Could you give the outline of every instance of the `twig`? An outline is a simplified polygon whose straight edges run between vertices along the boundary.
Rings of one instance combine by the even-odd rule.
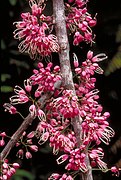
[[[28,115],[24,120],[20,127],[18,129],[12,136],[8,143],[7,144],[4,148],[0,155],[0,160],[2,160],[6,158],[10,152],[13,147],[14,147],[16,143],[19,139],[23,133],[29,126],[30,125],[31,125],[34,119],[34,117],[32,117],[29,113]],[[53,92],[49,92],[51,93],[44,94],[38,101],[39,105],[41,109],[43,108],[46,102],[46,100],[47,100],[52,96]],[[58,83],[56,83],[56,87],[59,86],[60,86],[60,82]]]

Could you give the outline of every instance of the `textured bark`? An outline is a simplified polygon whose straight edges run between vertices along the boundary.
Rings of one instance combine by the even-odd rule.
[[[62,83],[65,88],[66,89],[73,90],[74,95],[75,94],[75,90],[74,86],[73,79],[70,62],[69,51],[69,43],[67,33],[65,18],[64,5],[64,4],[63,0],[53,0],[53,12],[55,20],[56,36],[57,36],[60,48],[59,57],[61,69],[62,77]],[[81,121],[82,123],[81,117],[78,116],[78,117],[72,119],[72,123],[76,136],[78,144],[78,148],[81,144]],[[86,156],[85,161],[88,168],[88,172],[84,173],[81,173],[81,175],[80,179],[87,180],[91,180],[93,179],[92,175],[92,171],[89,160],[88,155],[87,153]]]

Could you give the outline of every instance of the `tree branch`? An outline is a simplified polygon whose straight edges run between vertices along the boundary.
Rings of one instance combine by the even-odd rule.
[[[2,160],[6,158],[10,152],[13,147],[14,147],[16,143],[19,139],[23,133],[29,126],[30,125],[31,125],[34,119],[34,117],[32,117],[29,113],[28,115],[23,122],[16,132],[14,133],[9,141],[1,153],[0,158],[0,160]],[[53,93],[51,92],[47,94],[44,94],[38,101],[39,105],[41,109],[43,108],[45,104],[47,99],[49,99],[52,95]],[[60,81],[58,85],[57,83],[56,86],[60,85]]]
[[[53,12],[55,20],[56,35],[57,35],[58,40],[60,48],[59,56],[61,69],[62,77],[62,83],[65,88],[66,89],[73,90],[73,93],[76,94],[75,91],[73,80],[73,77],[71,69],[69,53],[69,43],[67,33],[65,18],[64,5],[64,4],[63,0],[53,0]],[[81,141],[81,117],[78,116],[78,117],[72,119],[72,125],[73,125],[77,140],[78,146],[79,148],[82,142]],[[92,172],[88,156],[88,154],[86,154],[85,162],[88,168],[88,172],[84,173],[82,173],[82,179],[85,180],[91,180],[93,179],[92,174]]]

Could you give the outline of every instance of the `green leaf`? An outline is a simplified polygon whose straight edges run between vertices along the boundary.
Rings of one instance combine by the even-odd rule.
[[[15,175],[10,179],[13,180],[23,180],[23,178],[19,176]]]
[[[13,6],[15,6],[17,2],[17,0],[9,0],[10,4]]]
[[[11,75],[9,74],[1,74],[1,82],[5,82],[6,80],[11,78]]]
[[[108,66],[105,71],[105,75],[107,76],[111,74],[112,72],[116,71],[116,70],[121,68],[121,46],[120,46],[117,53],[115,55],[112,59],[110,63],[109,62]]]
[[[6,93],[14,91],[12,90],[14,89],[10,86],[1,86],[1,92]]]
[[[22,169],[18,169],[16,172],[16,174],[12,177],[13,179],[11,180],[16,180],[16,177],[22,177],[20,178],[25,177],[29,179],[27,180],[34,180],[35,178],[35,176],[31,173],[27,171]]]
[[[117,32],[116,35],[116,42],[119,43],[121,42],[121,26],[120,24]]]
[[[23,67],[21,68],[29,69],[30,68],[28,64],[26,62],[17,60],[15,59],[11,59],[10,62],[10,64],[14,64],[18,67]]]

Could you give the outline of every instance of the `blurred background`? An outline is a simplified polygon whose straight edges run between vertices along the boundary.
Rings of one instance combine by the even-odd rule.
[[[97,12],[97,25],[93,29],[93,31],[96,36],[95,40],[95,44],[91,46],[84,43],[80,45],[80,47],[76,47],[71,46],[71,52],[75,52],[80,59],[80,63],[85,57],[88,50],[93,50],[95,54],[102,53],[106,53],[109,59],[104,62],[100,63],[100,65],[104,70],[104,75],[96,75],[97,81],[96,85],[100,92],[100,102],[103,106],[105,111],[109,111],[111,115],[109,119],[110,126],[114,129],[115,135],[111,142],[109,146],[102,144],[100,145],[104,148],[105,154],[105,160],[109,166],[115,165],[121,168],[121,1],[119,0],[112,1],[108,0],[90,0],[88,7],[89,11],[94,17]],[[19,85],[23,84],[24,79],[27,79],[32,73],[32,69],[36,66],[36,62],[30,59],[28,55],[24,54],[20,54],[17,47],[19,42],[13,38],[13,31],[15,30],[15,26],[13,26],[13,22],[20,20],[20,16],[21,12],[25,12],[29,10],[28,2],[25,0],[2,0],[1,3],[1,63],[1,110],[0,131],[5,131],[10,136],[15,132],[22,122],[21,118],[15,115],[15,116],[10,115],[4,112],[3,105],[5,102],[9,102],[9,97],[13,95],[13,89],[15,85]],[[33,158],[28,160],[24,159],[19,161],[21,165],[21,169],[17,171],[16,175],[13,176],[12,180],[46,180],[49,175],[54,172],[64,172],[64,166],[58,166],[56,163],[56,157],[52,155],[52,151],[46,143],[40,147],[39,152],[33,154]],[[112,176],[111,172],[106,173],[102,173],[99,171],[93,171],[94,180],[103,180],[107,179],[114,180],[119,178]],[[16,155],[16,148],[11,151],[9,157],[10,161],[18,161]],[[49,5],[47,7],[47,14],[51,10],[50,6],[52,1],[49,1]],[[24,112],[22,107],[23,114],[27,115],[28,112]],[[0,151],[3,149],[1,147]],[[77,176],[77,180],[79,179]]]

